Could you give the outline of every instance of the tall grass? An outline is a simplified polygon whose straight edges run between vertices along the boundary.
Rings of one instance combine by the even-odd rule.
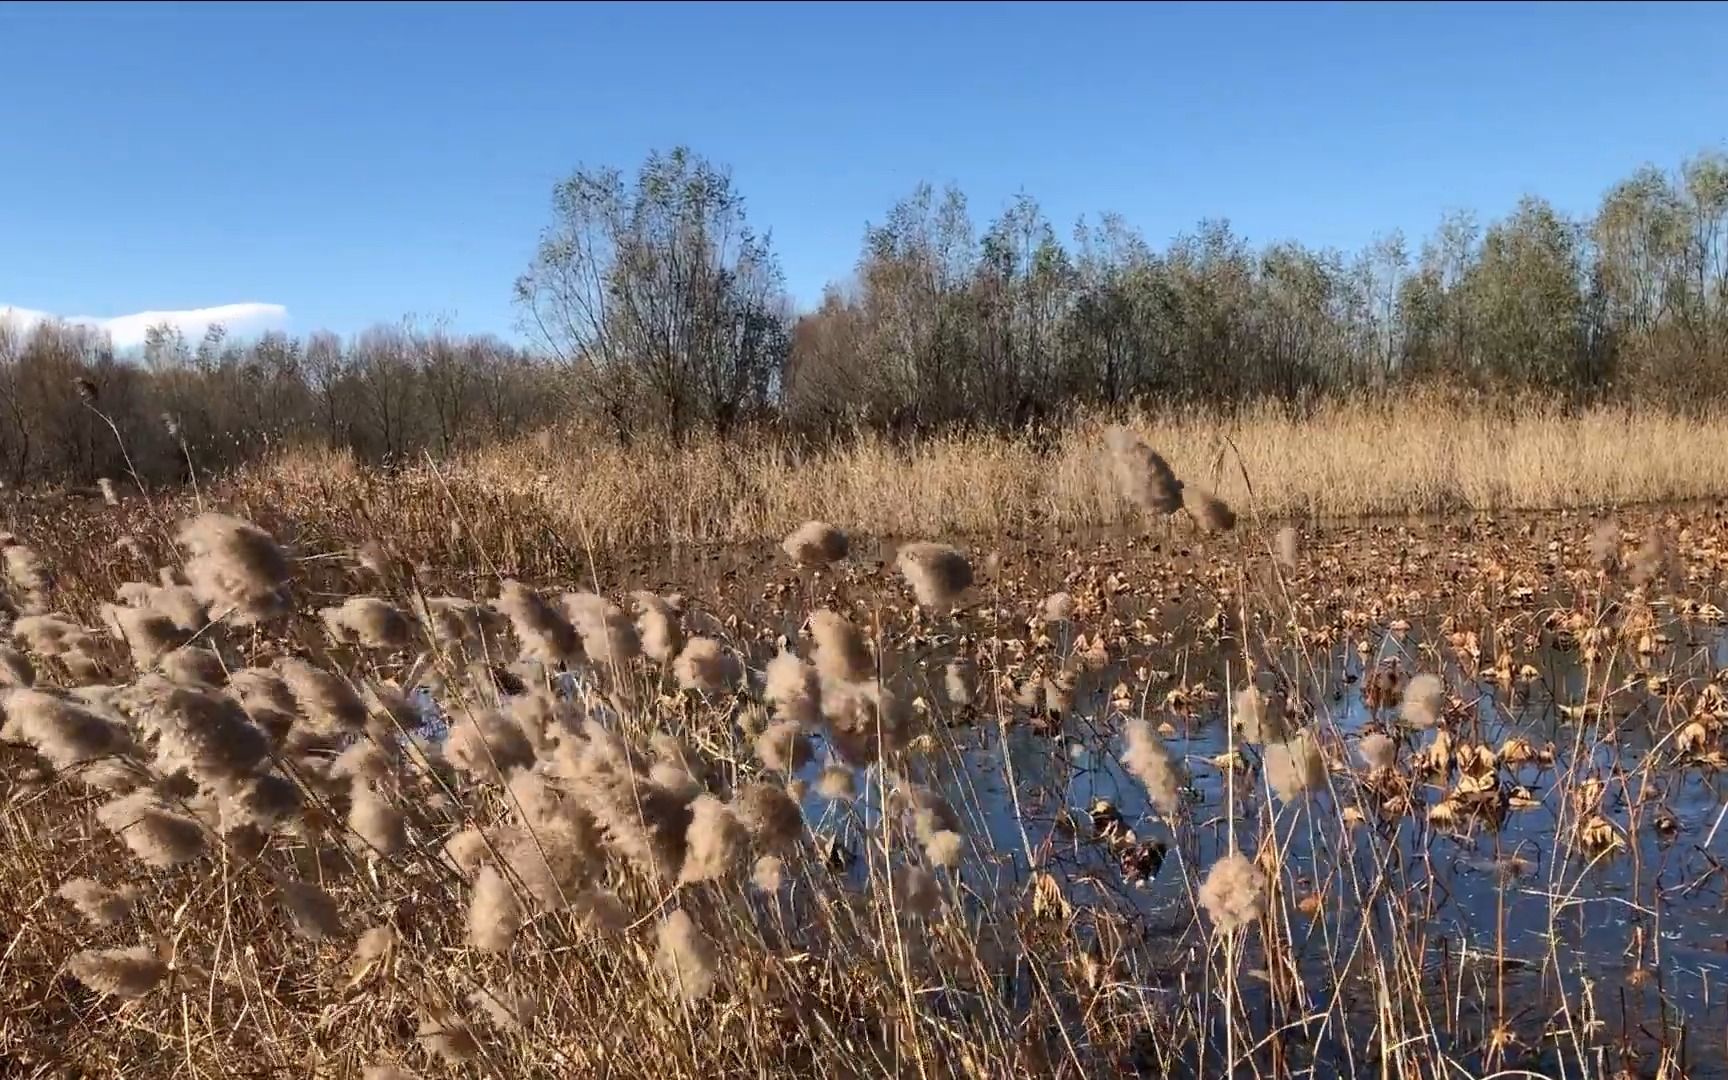
[[[1300,1075],[1603,1075],[1616,1066],[1679,1078],[1699,1042],[1670,987],[1683,973],[1661,931],[1679,885],[1720,896],[1722,866],[1649,846],[1670,799],[1722,766],[1728,707],[1707,641],[1722,618],[1714,572],[1728,540],[1708,519],[1639,518],[1637,535],[1576,520],[1554,528],[1552,548],[1515,536],[1355,532],[1276,552],[1270,523],[1199,537],[1182,562],[1102,547],[1048,554],[1049,567],[992,568],[983,548],[913,547],[912,569],[853,561],[687,583],[503,579],[511,544],[625,542],[623,510],[561,504],[552,479],[517,478],[508,455],[395,478],[282,463],[264,479],[277,517],[303,514],[286,549],[247,522],[212,512],[135,539],[148,561],[93,557],[82,527],[10,556],[13,642],[0,751],[0,1061],[28,1076],[424,1075],[502,1077]],[[1179,476],[1264,508],[1274,481],[1237,496],[1196,427],[1191,446],[1159,438]],[[1461,860],[1482,854],[1493,866],[1494,927],[1457,908]],[[1552,822],[1538,851],[1500,841],[1508,814]],[[916,467],[881,444],[865,444],[802,475],[809,486],[871,452]],[[1563,646],[1580,658],[1580,679],[1532,666]],[[1538,946],[1509,940],[1511,911],[1546,931]],[[1113,801],[1075,806],[1074,793],[1119,777]],[[1579,933],[1596,904],[1637,915]],[[658,476],[680,458],[637,452],[640,474]],[[958,437],[922,450],[971,468]],[[1622,952],[1635,964],[1621,988],[1602,973]],[[1003,460],[1036,461],[1035,449],[1002,439]],[[1079,471],[1084,439],[1048,454]],[[729,460],[718,446],[695,446],[681,461]],[[414,692],[436,705],[437,721],[422,729]],[[101,617],[103,602],[160,618]],[[922,496],[886,485],[877,504]],[[1507,734],[1534,702],[1537,727]],[[1519,586],[1549,581],[1540,607]],[[522,515],[511,482],[542,510]],[[1365,716],[1339,704],[1355,684]],[[1390,740],[1362,758],[1363,732]]]
[[[903,444],[868,432],[829,450],[809,451],[789,440],[767,436],[621,447],[603,441],[536,436],[442,464],[412,467],[386,478],[337,453],[295,452],[241,474],[232,495],[254,504],[280,507],[288,518],[313,519],[336,503],[365,503],[395,515],[537,518],[574,541],[626,550],[645,544],[777,540],[807,520],[834,521],[868,536],[999,535],[1035,528],[1071,530],[1117,523],[1126,512],[1099,451],[1106,418],[1086,415],[1054,435],[947,434]],[[1169,413],[1132,417],[1130,423],[1166,455],[1177,473],[1213,490],[1236,509],[1295,519],[1434,513],[1468,509],[1547,509],[1702,499],[1728,494],[1728,426],[1700,419],[1619,407],[1568,413],[1534,403],[1503,411],[1433,396],[1408,401],[1326,405],[1301,418],[1268,406],[1230,418]],[[1254,478],[1251,499],[1243,475]]]

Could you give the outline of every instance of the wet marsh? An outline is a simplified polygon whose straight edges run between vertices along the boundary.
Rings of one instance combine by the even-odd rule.
[[[3,744],[7,1001],[0,1051],[26,1071],[70,1060],[87,1075],[217,1074],[239,1052],[263,1075],[308,1060],[329,1077],[390,1064],[423,1075],[726,1074],[875,1075],[1488,1075],[1726,1076],[1724,726],[1728,721],[1728,523],[1715,506],[1588,514],[1484,515],[1284,527],[1251,519],[1210,534],[1184,516],[1131,528],[962,539],[970,579],[952,602],[918,604],[890,541],[853,537],[846,560],[800,568],[774,544],[694,545],[594,555],[569,547],[517,555],[539,571],[525,581],[569,631],[535,629],[497,599],[510,557],[442,563],[339,520],[266,524],[286,543],[280,608],[249,624],[205,605],[206,624],[167,633],[175,647],[213,652],[216,671],[144,655],[101,604],[150,606],[199,572],[157,524],[177,515],[133,504],[69,530],[14,526],[47,580],[12,590],[20,621],[47,612],[65,624],[52,639],[15,620],[13,636],[41,691],[102,720],[134,777],[119,786],[15,724]],[[243,783],[280,776],[297,794],[272,822],[247,819],[224,780],[169,748],[176,708],[231,701],[269,743]],[[98,811],[123,788],[203,832],[198,855],[170,869],[138,863]],[[142,944],[163,960],[157,982],[133,1001],[91,992],[85,951]],[[255,690],[300,660],[349,688],[361,712],[331,728],[301,684],[274,717]],[[76,876],[138,891],[134,914],[114,927],[85,928],[55,893]],[[1151,731],[1179,774],[1169,809],[1123,761],[1126,730]],[[855,629],[867,670],[832,678],[814,612],[833,611]],[[317,613],[352,596],[371,596],[406,620],[381,638]],[[283,904],[287,880],[317,888],[331,919],[314,933]],[[812,695],[800,705],[767,677],[783,652],[797,657]],[[714,643],[701,660],[647,655],[654,633]],[[516,1012],[475,1001],[496,989],[539,1004]],[[387,846],[356,806],[388,808]],[[657,625],[636,590],[666,599]],[[352,771],[358,744],[379,754]]]

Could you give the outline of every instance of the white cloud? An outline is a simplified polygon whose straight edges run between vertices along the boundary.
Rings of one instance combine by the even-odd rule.
[[[61,319],[68,324],[84,325],[107,331],[116,349],[130,348],[143,344],[147,331],[153,327],[167,325],[177,328],[191,341],[201,337],[211,325],[220,324],[232,334],[247,334],[278,327],[286,320],[287,310],[283,305],[257,302],[241,302],[194,309],[139,312],[115,317],[68,316]],[[10,321],[22,328],[27,328],[42,320],[56,318],[49,313],[0,304],[0,321]]]

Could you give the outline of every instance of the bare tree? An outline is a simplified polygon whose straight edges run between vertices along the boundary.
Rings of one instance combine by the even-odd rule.
[[[544,232],[534,261],[515,287],[527,330],[574,372],[621,437],[638,424],[656,425],[678,436],[699,425],[724,431],[767,405],[790,344],[790,329],[779,271],[767,238],[753,233],[729,175],[684,148],[649,156],[630,186],[615,169],[579,170],[554,191],[554,223]]]

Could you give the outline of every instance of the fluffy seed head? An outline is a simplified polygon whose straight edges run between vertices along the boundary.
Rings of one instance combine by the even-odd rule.
[[[238,701],[254,723],[267,733],[275,744],[279,744],[295,721],[298,710],[296,699],[281,676],[268,668],[246,668],[230,673],[226,689],[228,695]]]
[[[299,788],[292,781],[275,773],[267,773],[246,780],[224,800],[223,811],[230,833],[234,827],[246,825],[265,830],[271,829],[301,811],[303,803]]]
[[[1258,688],[1250,684],[1239,690],[1235,698],[1236,721],[1245,741],[1251,744],[1266,744],[1281,741],[1285,736],[1286,730],[1282,713]]]
[[[487,864],[480,869],[471,897],[468,913],[468,939],[471,946],[482,952],[500,953],[508,951],[522,923],[522,914],[520,905],[509,883],[494,866]]]
[[[810,761],[812,756],[811,748],[798,723],[792,720],[784,720],[770,726],[759,735],[755,743],[755,751],[758,758],[766,768],[788,774],[797,771]]]
[[[483,780],[500,782],[516,769],[531,767],[536,759],[533,746],[523,734],[519,726],[495,711],[481,708],[471,710],[469,714],[450,726],[443,749],[445,758],[463,772]]]
[[[962,659],[953,659],[946,665],[944,678],[946,695],[950,703],[957,706],[966,706],[973,703],[976,691],[976,673],[970,662]]]
[[[149,776],[143,765],[130,759],[108,758],[83,767],[76,771],[76,778],[90,789],[116,795],[129,793],[149,782]]]
[[[400,810],[393,806],[370,784],[356,783],[353,789],[348,820],[349,825],[364,842],[386,856],[396,854],[406,846],[407,840],[404,817]]]
[[[68,770],[129,750],[129,740],[121,727],[74,702],[32,689],[7,691],[1,701],[6,722],[0,729],[0,739],[29,744],[57,770]]]
[[[704,793],[696,798],[691,805],[692,816],[687,835],[687,852],[679,878],[681,884],[719,879],[730,873],[742,857],[749,839],[749,834],[732,809],[713,795]]]
[[[784,861],[778,856],[771,854],[764,854],[755,861],[751,877],[752,883],[758,891],[771,894],[779,892],[784,883],[786,868]]]
[[[1153,805],[1166,817],[1174,816],[1179,802],[1179,791],[1186,778],[1185,770],[1168,749],[1147,720],[1138,718],[1128,721],[1124,728],[1125,749],[1121,759],[1130,773],[1143,784]]]
[[[825,799],[841,801],[849,801],[856,797],[856,775],[853,770],[841,765],[830,765],[823,769],[817,782],[817,791]]]
[[[674,674],[682,688],[707,692],[721,692],[733,685],[738,679],[738,661],[724,650],[718,641],[705,637],[692,637],[673,663]]]
[[[619,767],[611,763],[612,754],[596,750],[596,740],[590,738],[584,748],[569,783],[580,805],[593,819],[610,849],[648,876],[659,881],[675,881],[681,870],[691,816],[689,792],[676,792],[634,772],[630,766]]]
[[[25,593],[38,593],[46,591],[52,585],[52,580],[43,561],[33,549],[24,545],[15,543],[4,547],[4,561],[7,578],[14,587]]]
[[[186,575],[196,596],[215,613],[244,625],[282,614],[287,608],[287,588],[290,578],[289,562],[271,535],[247,521],[227,515],[207,512],[183,524],[177,540],[190,554],[185,565]]]
[[[579,702],[561,697],[544,687],[537,687],[527,693],[511,697],[508,704],[510,717],[537,753],[548,757],[568,739],[574,738],[583,718],[584,709]]]
[[[702,772],[702,757],[697,753],[682,739],[668,732],[656,731],[650,736],[649,748],[657,762],[672,765],[693,776]]]
[[[895,897],[902,909],[917,917],[926,918],[935,913],[941,904],[940,886],[934,875],[927,869],[919,866],[904,865],[895,870]]]
[[[508,619],[526,657],[549,664],[572,663],[581,656],[581,641],[575,629],[560,612],[535,591],[514,580],[506,580],[501,584],[500,595],[493,607]]]
[[[1266,887],[1265,877],[1258,867],[1240,852],[1234,852],[1213,863],[1199,891],[1199,902],[1219,932],[1229,935],[1256,922],[1264,915]]]
[[[107,677],[102,663],[92,655],[80,649],[74,649],[61,656],[61,662],[75,681],[82,684],[96,683]]]
[[[743,786],[734,793],[732,808],[759,847],[771,850],[795,845],[802,831],[802,812],[797,803],[780,787],[762,782],[753,782]]]
[[[98,994],[129,999],[143,998],[167,976],[167,966],[152,946],[140,945],[122,949],[92,949],[73,954],[68,963],[69,972],[80,982]]]
[[[183,646],[174,649],[163,655],[159,662],[164,676],[174,683],[187,687],[216,688],[223,686],[228,680],[227,668],[218,654],[209,649],[192,646]]]
[[[579,916],[585,929],[593,932],[620,934],[628,928],[632,920],[628,910],[613,891],[598,888],[579,895],[572,907]]]
[[[357,970],[385,959],[396,946],[399,939],[397,932],[390,924],[384,923],[369,928],[360,934],[350,955],[350,970]]]
[[[330,764],[329,775],[334,779],[375,783],[383,780],[389,776],[392,770],[392,763],[389,755],[370,739],[357,741],[337,755]]]
[[[1649,584],[1661,576],[1667,567],[1668,557],[1667,548],[1661,533],[1652,530],[1631,557],[1628,564],[1633,582],[1642,585]]]
[[[814,729],[820,721],[820,682],[816,671],[793,653],[782,651],[766,666],[764,696],[768,702],[775,706],[776,714],[784,721],[804,730]]]
[[[1236,521],[1236,514],[1224,501],[1211,493],[1201,489],[1193,489],[1187,501],[1190,511],[1203,530],[1209,533],[1220,533],[1229,531],[1234,528]]]
[[[782,548],[795,563],[805,566],[821,567],[846,559],[849,549],[848,535],[826,522],[812,520],[802,525],[784,540]]]
[[[706,996],[714,988],[718,959],[712,942],[696,925],[686,912],[680,908],[662,922],[657,933],[657,966],[670,989],[688,1000],[697,1000]]]
[[[908,744],[911,734],[909,708],[902,698],[876,681],[832,684],[824,688],[823,706],[828,725],[828,742],[849,763],[862,766],[874,763],[885,753],[902,749]]]
[[[575,901],[589,884],[597,868],[604,865],[597,826],[583,809],[562,801],[555,812],[546,815],[530,829],[515,830],[502,838],[502,861],[528,896],[545,911],[558,910]]]
[[[316,942],[345,938],[348,932],[336,903],[322,887],[310,882],[283,879],[277,882],[277,899],[286,914],[295,933],[304,938]]]
[[[963,857],[964,839],[958,832],[944,829],[933,832],[924,844],[926,856],[932,865],[948,869],[953,869],[959,866]]]
[[[475,1059],[481,1053],[478,1041],[466,1021],[444,1008],[429,1005],[422,1008],[415,1037],[426,1051],[453,1066],[459,1066]]]
[[[232,699],[215,691],[176,686],[158,676],[147,676],[136,685],[145,695],[147,701],[139,720],[157,732],[157,762],[164,772],[183,770],[211,785],[243,780],[268,756],[268,743],[263,734]]]
[[[478,651],[503,628],[505,621],[501,615],[489,607],[464,598],[446,596],[424,598],[421,614],[437,645],[447,649],[464,648]]]
[[[32,614],[18,618],[12,625],[12,632],[15,639],[27,649],[41,656],[65,659],[74,654],[81,653],[89,655],[99,651],[96,643],[82,626],[65,618],[49,614]]]
[[[562,598],[563,609],[582,639],[584,650],[592,662],[598,665],[625,665],[642,653],[642,647],[637,628],[619,606],[594,592],[566,593]]]
[[[639,613],[636,625],[642,652],[655,662],[663,664],[670,662],[683,645],[678,609],[664,597],[649,591],[643,590],[631,594]]]
[[[933,542],[917,542],[901,547],[896,559],[898,569],[913,589],[918,603],[932,609],[952,606],[973,582],[973,570],[965,556],[951,546]]]
[[[1427,728],[1436,725],[1446,708],[1446,694],[1443,682],[1438,676],[1430,673],[1422,673],[1411,678],[1403,694],[1401,713],[1406,722],[1417,728]]]
[[[1391,768],[1395,764],[1397,747],[1395,741],[1387,735],[1379,732],[1372,732],[1362,737],[1358,744],[1358,750],[1365,763],[1372,769],[1378,770]]]
[[[411,642],[413,625],[404,613],[383,599],[369,596],[353,596],[340,605],[321,609],[320,616],[331,638],[339,643],[378,649],[395,649],[404,647]]]
[[[102,805],[95,813],[100,824],[121,837],[136,858],[150,866],[165,869],[193,860],[204,853],[206,836],[196,820],[171,810],[156,794],[144,788]]]
[[[873,678],[876,672],[876,663],[864,635],[854,624],[838,613],[824,609],[812,613],[809,620],[810,630],[814,643],[814,663],[823,680],[831,682],[854,682]]]
[[[499,1030],[519,1034],[531,1025],[540,1012],[542,1002],[538,995],[530,991],[514,991],[502,988],[487,987],[473,991],[468,998],[469,1003],[478,1007]]]
[[[1299,567],[1301,556],[1301,543],[1299,531],[1293,525],[1286,525],[1279,529],[1275,538],[1275,550],[1278,561],[1284,569],[1293,571]]]
[[[1283,742],[1268,743],[1264,748],[1263,758],[1265,774],[1268,785],[1281,801],[1292,802],[1305,794],[1319,790],[1326,785],[1326,770],[1324,760],[1312,735],[1305,733]]]
[[[1048,624],[1056,624],[1070,621],[1074,615],[1075,601],[1071,594],[1064,592],[1057,592],[1047,596],[1041,604],[1039,618],[1041,622]]]
[[[1601,570],[1612,574],[1620,568],[1620,532],[1617,522],[1610,519],[1599,522],[1593,530],[1589,542],[1589,550],[1592,563]]]
[[[1183,486],[1164,459],[1135,433],[1121,426],[1113,426],[1104,433],[1113,476],[1122,495],[1150,515],[1171,515],[1183,507]]]
[[[28,658],[11,646],[0,645],[0,689],[11,688],[25,688],[35,685],[35,671]]]
[[[545,772],[537,768],[523,768],[514,773],[507,784],[514,814],[529,828],[538,828],[557,819],[566,809],[563,795],[548,778]]]
[[[126,645],[137,668],[144,671],[154,666],[163,656],[184,643],[185,635],[167,616],[151,609],[109,604],[102,604],[100,614],[111,635]]]
[[[491,857],[492,850],[488,845],[486,835],[478,827],[469,827],[450,836],[443,845],[444,861],[466,877],[473,877],[484,861]]]
[[[304,660],[294,657],[284,657],[276,662],[276,671],[297,705],[300,713],[314,730],[326,734],[361,731],[365,728],[367,715],[364,704],[354,689],[347,681]]]
[[[57,891],[58,896],[73,906],[75,910],[95,927],[108,927],[121,923],[129,917],[137,897],[136,890],[129,887],[116,890],[89,878],[74,878],[64,883]]]
[[[203,630],[209,622],[207,605],[190,586],[179,584],[154,587],[146,606],[168,618],[178,629],[190,634]]]
[[[961,829],[961,823],[951,804],[935,789],[923,784],[906,782],[895,788],[890,795],[890,807],[909,822],[919,843],[928,843],[938,832],[947,831],[958,833]]]

